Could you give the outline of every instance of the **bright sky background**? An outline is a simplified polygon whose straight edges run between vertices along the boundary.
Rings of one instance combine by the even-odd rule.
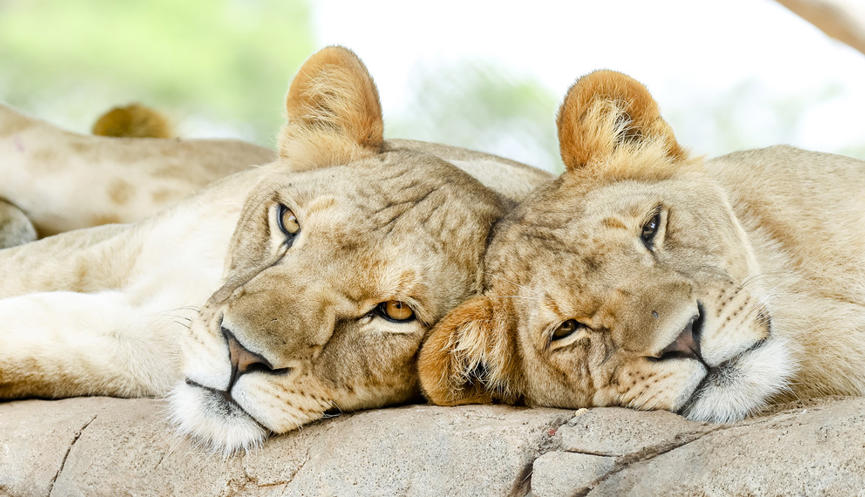
[[[865,56],[835,41],[771,0],[727,0],[720,2],[686,0],[572,1],[530,0],[521,2],[452,0],[419,3],[402,0],[367,0],[358,2],[319,0],[313,5],[315,29],[320,44],[342,44],[356,51],[368,66],[379,87],[386,118],[400,114],[407,98],[412,71],[424,66],[441,66],[458,59],[473,58],[496,61],[514,74],[533,76],[560,98],[577,77],[600,67],[623,71],[647,85],[682,143],[696,153],[714,155],[732,151],[721,149],[710,136],[714,131],[701,125],[701,114],[739,85],[750,84],[756,89],[741,101],[732,101],[731,115],[749,147],[767,146],[780,141],[821,151],[865,150],[865,128],[859,115],[865,110]],[[785,126],[775,111],[787,101],[806,101],[798,126],[782,131]],[[494,151],[532,163],[532,157],[519,157],[520,149]],[[550,129],[553,134],[555,108],[550,110]],[[442,74],[441,78],[459,78],[459,74]]]

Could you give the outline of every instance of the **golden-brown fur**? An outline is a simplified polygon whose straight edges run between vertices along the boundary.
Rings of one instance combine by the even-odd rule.
[[[496,225],[485,260],[484,290],[442,319],[425,343],[418,363],[424,391],[434,403],[449,404],[495,400],[541,406],[572,407],[619,405],[642,409],[670,409],[700,420],[727,421],[739,419],[774,399],[831,394],[865,394],[865,181],[865,163],[853,159],[780,147],[736,153],[705,162],[691,158],[681,149],[645,88],[625,75],[601,70],[579,80],[568,92],[559,115],[560,144],[567,171],[556,181],[541,188]]]
[[[363,69],[363,65],[356,55],[336,47],[329,47],[320,51],[316,58],[303,66],[289,88],[286,108],[289,119],[281,132],[284,138],[280,143],[280,155],[291,159],[294,170],[304,170],[321,164],[330,165],[343,163],[381,149],[383,142],[383,122],[372,117],[381,115],[378,93],[372,79],[358,80],[356,74]]]
[[[480,266],[490,227],[510,202],[520,200],[527,186],[547,181],[547,175],[496,157],[414,142],[384,142],[377,92],[362,63],[347,49],[332,46],[313,56],[301,70],[287,98],[288,122],[280,136],[281,157],[275,162],[229,176],[179,204],[137,224],[105,226],[66,233],[0,252],[0,398],[73,396],[78,395],[159,396],[170,393],[171,411],[181,430],[228,452],[258,443],[270,432],[285,432],[322,417],[327,410],[355,410],[406,401],[419,395],[415,359],[426,330],[458,303],[480,289]],[[410,308],[414,317],[399,321],[388,319],[379,306],[392,300]],[[280,224],[288,208],[300,231],[289,235]],[[460,165],[496,188],[495,192],[456,166]],[[326,144],[342,145],[325,151],[315,139],[318,133]]]

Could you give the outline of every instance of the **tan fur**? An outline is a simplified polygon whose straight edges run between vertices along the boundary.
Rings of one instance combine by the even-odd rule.
[[[581,78],[568,93],[559,115],[560,147],[568,169],[559,180],[539,189],[495,227],[485,261],[484,291],[452,311],[434,328],[419,357],[422,386],[432,402],[450,404],[490,400],[569,408],[612,405],[678,411],[696,420],[734,421],[774,400],[830,394],[859,395],[865,393],[865,185],[865,162],[843,157],[779,147],[736,153],[705,162],[685,156],[643,85],[619,73],[603,71]],[[656,212],[661,222],[648,243],[640,237]],[[570,319],[580,323],[571,334],[554,339],[555,330]],[[688,345],[688,330],[695,330],[700,356]],[[472,377],[470,367],[484,373]]]
[[[190,196],[212,182],[255,165],[271,162],[275,156],[274,151],[235,140],[190,140],[147,138],[112,138],[71,133],[39,120],[25,116],[0,104],[0,192],[0,199],[5,199],[19,208],[28,216],[41,236],[104,224],[108,222],[125,223],[141,220]]]
[[[175,136],[172,124],[164,115],[148,107],[134,103],[126,106],[115,107],[104,113],[94,122],[91,131],[94,135],[109,137],[150,138],[171,138]]]
[[[383,144],[383,122],[370,116],[381,116],[381,110],[377,90],[371,78],[362,76],[367,74],[362,63],[355,54],[337,47],[327,47],[319,52],[316,58],[307,62],[297,74],[290,87],[286,101],[287,121],[281,132],[279,153],[281,157],[290,159],[294,170],[304,170],[322,165],[332,165],[344,163],[380,150]]]
[[[422,338],[431,325],[481,287],[481,262],[491,224],[503,214],[505,204],[522,199],[527,180],[533,187],[548,179],[547,175],[496,157],[416,142],[379,142],[382,126],[376,90],[362,63],[347,49],[331,47],[310,58],[298,77],[318,81],[313,89],[288,93],[288,109],[312,109],[350,86],[365,89],[349,97],[370,101],[347,102],[310,120],[290,120],[279,149],[295,151],[275,162],[227,177],[172,208],[133,225],[112,225],[70,232],[0,252],[0,398],[85,395],[158,396],[170,393],[171,411],[181,430],[227,452],[257,444],[270,432],[281,433],[322,417],[327,410],[347,411],[404,402],[420,395],[415,362]],[[232,379],[228,334],[279,373],[260,368]],[[417,319],[393,323],[375,312],[379,304],[393,300],[409,305]],[[276,222],[281,203],[296,215],[301,230],[290,245]],[[313,138],[318,133],[326,144],[346,143],[350,153],[336,158]],[[498,189],[494,192],[444,158],[449,157]]]

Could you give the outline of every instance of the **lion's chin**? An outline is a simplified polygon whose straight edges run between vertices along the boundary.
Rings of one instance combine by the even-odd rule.
[[[222,453],[226,456],[260,446],[270,432],[234,403],[230,402],[214,391],[189,384],[183,380],[173,388],[168,398],[170,404],[171,416],[179,431],[200,442],[211,450]]]
[[[693,420],[720,423],[734,422],[740,420],[766,404],[767,400],[773,395],[789,389],[788,381],[795,371],[795,363],[784,340],[772,335],[757,346],[715,368],[712,368],[680,411],[686,417]]]

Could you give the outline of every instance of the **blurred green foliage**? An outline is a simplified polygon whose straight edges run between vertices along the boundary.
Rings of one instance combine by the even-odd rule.
[[[182,122],[189,114],[217,124],[230,123],[230,132],[271,147],[282,118],[282,102],[291,76],[314,48],[309,9],[303,0],[150,0],[145,2],[116,0],[0,0],[0,100],[83,132],[99,113],[114,105],[137,101],[155,106]],[[68,122],[70,115],[83,122]],[[52,116],[67,116],[65,121]]]
[[[661,103],[662,114],[670,123],[676,134],[678,140],[696,154],[710,157],[740,150],[782,144],[794,144],[807,137],[801,129],[808,124],[810,110],[830,103],[843,92],[837,85],[829,84],[793,96],[783,95],[755,80],[745,80],[739,84],[710,98],[686,98],[686,106],[668,108]],[[862,147],[850,146],[834,152],[863,158]],[[831,153],[833,150],[819,149]]]
[[[558,155],[555,117],[560,97],[532,77],[512,75],[506,68],[475,60],[463,60],[441,67],[416,69],[410,99],[404,107],[411,110],[385,124],[387,136],[439,142],[497,154],[552,171],[564,170]]]
[[[110,107],[137,101],[165,112],[177,123],[180,136],[234,136],[271,147],[283,118],[283,99],[289,83],[300,64],[318,48],[312,21],[316,5],[305,0],[0,0],[0,100],[58,125],[85,133],[95,118]],[[413,79],[395,114],[386,116],[386,136],[440,142],[495,153],[554,171],[561,171],[554,117],[561,97],[532,76],[516,75],[498,63],[469,59],[453,59],[446,63],[412,67]],[[807,126],[813,109],[832,103],[841,90],[830,85],[807,94],[783,97],[776,90],[748,80],[710,97],[683,89],[681,99],[659,98],[662,110],[681,142],[696,153],[711,156],[745,148],[803,141],[810,134]],[[865,157],[865,146],[860,141],[840,140],[838,150],[854,156]]]

